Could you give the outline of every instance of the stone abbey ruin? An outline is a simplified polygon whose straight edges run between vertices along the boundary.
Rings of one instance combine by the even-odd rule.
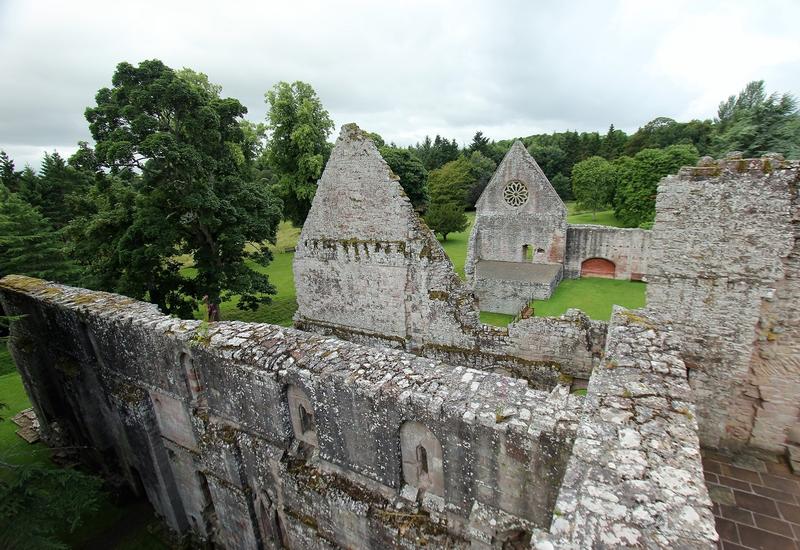
[[[326,167],[296,251],[294,268],[298,305],[294,328],[238,322],[205,323],[165,317],[153,304],[13,275],[0,280],[0,298],[7,314],[25,316],[13,326],[9,345],[48,442],[79,445],[83,460],[117,476],[146,497],[172,528],[228,548],[701,548],[716,548],[717,536],[699,448],[756,448],[785,455],[800,468],[800,197],[800,163],[779,158],[704,160],[660,182],[653,231],[567,225],[563,206],[534,160],[516,143],[480,199],[466,266],[470,287],[461,280],[433,234],[418,217],[371,140],[354,125],[344,126]],[[610,322],[592,321],[576,309],[559,318],[521,318],[503,329],[479,323],[479,306],[509,312],[580,272],[648,280],[648,306],[635,312],[616,307]],[[586,396],[570,390],[586,386]]]

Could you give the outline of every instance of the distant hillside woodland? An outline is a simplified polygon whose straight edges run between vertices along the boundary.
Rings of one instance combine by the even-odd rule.
[[[85,114],[95,145],[80,142],[78,151],[67,160],[55,152],[46,155],[37,171],[29,166],[20,171],[5,153],[0,153],[0,275],[19,273],[117,292],[156,303],[166,312],[189,318],[202,305],[209,320],[218,319],[218,304],[237,295],[239,308],[252,310],[269,301],[274,289],[267,276],[252,268],[269,264],[278,223],[283,219],[301,227],[310,207],[317,183],[332,147],[333,122],[312,87],[304,82],[279,83],[265,93],[269,113],[264,123],[246,120],[247,109],[235,98],[226,98],[207,76],[188,69],[174,70],[155,59],[138,64],[120,63],[113,75],[111,88],[101,88]],[[795,159],[800,153],[800,117],[794,96],[768,93],[760,80],[721,103],[715,120],[681,122],[661,117],[650,121],[631,136],[611,125],[606,133],[567,131],[521,138],[562,197],[594,211],[612,208],[617,218],[629,227],[648,227],[653,221],[657,181],[704,155],[720,156],[735,150],[749,158],[773,151]],[[372,136],[416,208],[442,237],[467,225],[464,210],[472,207],[513,140],[493,140],[478,131],[468,145],[438,135],[408,148]]]

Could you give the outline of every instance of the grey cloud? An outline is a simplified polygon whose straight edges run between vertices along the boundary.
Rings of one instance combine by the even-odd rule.
[[[134,11],[129,4],[102,2],[26,2],[15,0],[0,3],[0,146],[22,163],[37,164],[41,149],[70,149],[89,136],[83,113],[100,87],[107,86],[118,61],[136,62],[155,57],[176,68],[187,66],[205,73],[248,107],[251,120],[265,119],[264,92],[280,80],[305,80],[313,85],[338,125],[353,121],[402,145],[438,133],[466,142],[478,128],[497,140],[544,131],[572,129],[604,131],[611,123],[630,132],[656,116],[680,117],[692,107],[694,116],[713,117],[716,103],[754,78],[767,78],[768,88],[797,93],[800,88],[800,39],[791,23],[800,17],[800,5],[790,1],[727,3],[678,1],[662,5],[623,0],[603,2],[409,2],[389,4],[356,1],[226,4],[219,2],[138,2]],[[753,51],[746,61],[708,56],[724,47],[735,51],[744,39]],[[672,36],[694,21],[708,22],[702,36],[689,32]],[[762,36],[779,41],[781,52],[759,50]],[[725,32],[727,28],[748,30],[747,37]],[[692,42],[686,51],[678,51],[685,41]]]

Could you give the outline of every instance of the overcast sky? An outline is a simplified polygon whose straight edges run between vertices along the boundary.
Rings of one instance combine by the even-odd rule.
[[[714,117],[718,103],[753,79],[765,79],[768,90],[800,94],[800,1],[631,1],[409,2],[307,2],[299,0],[276,2],[79,1],[0,0],[0,146],[22,167],[27,161],[37,168],[43,152],[55,149],[68,156],[78,141],[91,139],[83,113],[100,87],[108,86],[117,62],[159,58],[173,68],[189,67],[205,74],[248,107],[250,120],[265,119],[264,92],[278,81],[303,80],[313,85],[338,127],[350,121],[404,146],[438,133],[466,142],[479,129],[494,140],[567,129],[605,131],[610,123],[630,132],[658,115],[683,120]]]

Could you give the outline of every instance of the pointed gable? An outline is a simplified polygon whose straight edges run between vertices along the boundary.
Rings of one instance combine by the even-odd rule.
[[[549,212],[556,214],[562,211],[566,216],[566,208],[563,202],[542,170],[520,140],[516,140],[504,157],[475,207],[480,211],[486,202],[491,203],[486,207],[497,208],[503,205],[524,211],[536,210],[539,205],[546,205]],[[513,202],[519,202],[520,190],[510,189],[506,191],[507,187],[514,182],[521,182],[525,186],[528,196],[528,200],[518,206],[514,206]]]
[[[318,184],[315,198],[302,231],[301,239],[313,239],[322,238],[340,240],[403,241],[408,238],[409,220],[416,215],[399,182],[369,136],[353,123],[342,126],[340,134]]]

